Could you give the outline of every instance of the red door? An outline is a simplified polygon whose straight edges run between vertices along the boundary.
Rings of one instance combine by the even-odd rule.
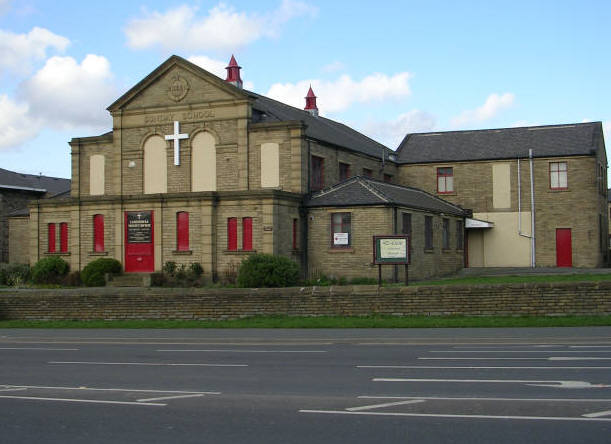
[[[153,211],[138,211],[134,212],[125,212],[125,272],[154,272],[154,254],[153,215]]]
[[[572,267],[572,250],[571,229],[565,228],[557,228],[556,231],[556,244],[557,266],[560,267]]]

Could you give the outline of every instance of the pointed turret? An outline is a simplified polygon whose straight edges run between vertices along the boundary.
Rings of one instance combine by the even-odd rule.
[[[311,115],[316,116],[318,116],[318,110],[317,106],[316,101],[317,98],[312,89],[311,84],[305,98],[306,100],[306,104],[304,110],[308,111]]]
[[[236,60],[233,54],[232,55],[229,64],[225,69],[227,70],[227,76],[226,81],[241,89],[243,84],[242,80],[240,76],[240,71],[241,67],[238,65]]]

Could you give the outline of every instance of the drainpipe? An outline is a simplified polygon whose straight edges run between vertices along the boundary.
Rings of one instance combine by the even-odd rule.
[[[530,239],[533,236],[526,234],[522,233],[521,228],[521,177],[520,158],[518,158],[517,160],[517,164],[518,196],[518,232],[519,236],[525,237]]]
[[[530,179],[531,206],[531,267],[534,268],[536,267],[536,255],[535,228],[535,206],[534,187],[533,164],[533,150],[529,148]]]

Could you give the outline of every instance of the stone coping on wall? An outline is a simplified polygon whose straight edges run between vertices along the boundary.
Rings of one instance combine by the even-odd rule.
[[[286,315],[291,316],[365,316],[374,314],[401,316],[415,315],[522,316],[611,315],[611,282],[602,282],[502,284],[465,286],[461,285],[443,286],[379,287],[375,285],[279,288],[269,289],[135,288],[14,289],[0,289],[0,320],[20,319],[25,320],[162,319],[231,319],[258,316]]]

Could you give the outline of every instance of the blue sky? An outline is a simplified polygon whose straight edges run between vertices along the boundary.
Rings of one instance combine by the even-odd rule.
[[[301,108],[310,83],[316,93],[321,114],[350,125],[394,149],[407,132],[487,128],[603,121],[608,144],[611,148],[611,61],[608,55],[611,41],[611,1],[552,1],[394,1],[378,2],[283,0],[265,1],[118,1],[0,0],[0,167],[16,171],[63,177],[70,177],[69,140],[73,137],[96,135],[111,130],[111,118],[104,109],[173,53],[189,59],[220,76],[232,53],[239,60],[245,87]]]

